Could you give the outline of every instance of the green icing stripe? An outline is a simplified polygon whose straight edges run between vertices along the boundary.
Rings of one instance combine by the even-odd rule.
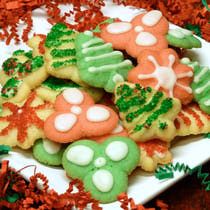
[[[161,92],[156,92],[153,96],[150,102],[137,110],[137,111],[129,113],[126,117],[127,122],[131,122],[137,117],[138,117],[145,112],[149,112],[153,110],[156,107],[163,95],[163,93]]]
[[[136,126],[134,129],[134,132],[138,132],[139,131],[143,128],[145,127],[146,128],[151,126],[154,121],[158,119],[159,116],[168,112],[173,106],[173,102],[171,98],[166,98],[168,99],[163,100],[159,109],[153,112],[146,120],[143,124],[137,125]]]
[[[17,50],[13,52],[13,56],[16,56],[23,55],[30,59],[32,59],[33,58],[32,51],[25,52],[24,50]]]
[[[67,88],[80,87],[79,85],[70,81],[65,81],[67,80],[59,79],[54,77],[50,77],[42,83],[42,85],[56,91],[61,91]]]
[[[76,50],[74,49],[53,49],[50,53],[53,58],[61,58],[69,56],[75,56],[76,54]]]
[[[13,78],[10,78],[2,88],[1,92],[1,96],[4,98],[9,98],[13,97],[17,94],[18,88],[22,83],[22,81],[16,78],[12,77]]]
[[[52,63],[52,67],[54,68],[58,68],[63,67],[70,65],[75,65],[76,63],[76,58],[72,58],[74,59],[71,59],[63,61],[57,61]]]

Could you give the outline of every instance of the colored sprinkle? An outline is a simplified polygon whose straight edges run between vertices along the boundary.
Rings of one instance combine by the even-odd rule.
[[[164,130],[166,127],[167,129],[167,125],[168,126],[166,122],[160,122],[159,125],[159,129]]]
[[[57,68],[64,67],[70,65],[75,65],[76,63],[76,58],[72,58],[74,59],[64,60],[66,61],[61,61],[53,62],[52,65],[53,68]]]
[[[76,54],[76,50],[74,49],[54,49],[49,53],[51,54],[53,58],[60,58],[70,56],[75,56]]]

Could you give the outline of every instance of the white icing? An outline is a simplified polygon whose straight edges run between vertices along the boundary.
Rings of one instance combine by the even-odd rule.
[[[124,80],[123,76],[122,76],[119,74],[115,74],[113,77],[113,82],[117,84],[117,83],[122,82],[124,82]]]
[[[200,78],[206,73],[209,71],[210,71],[210,69],[207,67],[203,67],[197,75],[195,75],[194,80],[195,83],[199,82]]]
[[[123,127],[120,122],[119,122],[117,126],[111,133],[112,134],[117,134],[122,132],[123,131]]]
[[[55,129],[61,132],[65,132],[70,130],[75,124],[77,122],[77,118],[76,115],[75,115],[71,113],[66,113],[68,114],[61,114],[56,117],[54,121],[54,125]]]
[[[74,114],[78,115],[81,114],[82,110],[79,106],[75,106],[75,105],[71,107],[70,111]]]
[[[112,44],[111,43],[108,43],[98,46],[91,47],[83,49],[82,48],[82,53],[85,54],[89,53],[88,52],[101,50],[105,49],[109,47],[112,47]]]
[[[204,90],[210,86],[210,82],[209,80],[206,84],[196,89],[195,92],[198,94],[202,93]]]
[[[79,105],[80,104],[83,102],[84,98],[83,94],[79,89],[75,88],[69,88],[65,90],[64,90],[62,95],[63,95],[64,98],[68,103],[73,104]]]
[[[103,107],[101,107],[96,105],[91,107],[87,110],[86,116],[87,120],[91,122],[101,122],[105,121],[110,118],[110,114],[109,110],[108,110]]]
[[[82,48],[87,48],[92,45],[102,43],[104,43],[102,39],[98,38],[94,38],[82,44]]]
[[[189,36],[193,34],[193,32],[189,30],[182,28],[179,29],[185,36]]]
[[[21,114],[23,111],[21,108],[17,110],[18,114]]]
[[[205,101],[204,104],[206,106],[210,106],[210,99],[209,99]]]
[[[110,143],[106,148],[105,152],[108,157],[112,160],[115,161],[119,161],[123,159],[127,156],[128,152],[128,147],[126,143],[119,141],[114,141]]]
[[[161,87],[169,91],[170,98],[171,97],[173,97],[173,90],[175,85],[177,85],[189,93],[192,93],[192,91],[190,87],[187,87],[177,83],[177,79],[179,78],[190,77],[194,74],[191,71],[183,73],[178,74],[176,75],[172,67],[175,62],[175,56],[171,54],[168,56],[169,62],[168,66],[161,66],[157,63],[156,59],[152,56],[148,56],[148,60],[152,62],[155,67],[155,69],[153,73],[149,74],[140,74],[138,75],[138,79],[146,79],[155,78],[158,82],[154,89],[158,90]]]
[[[46,152],[50,154],[55,154],[59,152],[61,148],[61,144],[54,142],[51,141],[46,139],[43,139],[43,146]]]
[[[89,36],[93,36],[93,32],[91,31],[85,31],[84,34]]]
[[[128,65],[132,65],[131,61],[129,60],[124,60],[123,62],[116,64],[110,64],[98,67],[90,67],[89,66],[88,71],[92,73],[97,72],[104,72],[109,71],[113,69],[117,69],[122,68]]]
[[[104,169],[101,169],[97,171],[93,174],[92,179],[92,181],[95,186],[99,191],[104,192],[109,192],[112,188],[114,184],[114,180],[112,175],[109,171]]]
[[[144,28],[141,26],[137,26],[133,29],[136,30],[134,31],[138,33],[144,31]]]
[[[156,151],[154,151],[155,156],[162,159],[163,158],[167,155],[165,153],[161,153]]]
[[[148,32],[140,32],[137,36],[135,42],[136,40],[136,44],[142,46],[151,46],[156,44],[157,42],[157,41],[156,37],[152,34]]]
[[[122,53],[119,51],[112,51],[114,52],[110,52],[100,55],[96,56],[86,57],[85,60],[86,62],[91,61],[98,60],[96,59],[110,58],[108,57],[112,58],[114,56],[122,56]]]
[[[106,29],[109,33],[114,34],[119,34],[127,32],[130,30],[131,30],[132,26],[132,24],[127,22],[115,22],[117,23],[112,23],[108,25]]]
[[[156,10],[152,10],[154,11],[151,11],[145,14],[142,19],[142,23],[147,26],[150,26],[151,27],[155,25],[159,22],[162,17],[162,15],[161,11]]]
[[[181,62],[181,63],[185,64],[189,64],[190,63],[190,59],[186,57],[185,57],[180,60]]]
[[[105,165],[106,163],[106,159],[102,157],[98,157],[100,158],[97,158],[94,162],[95,167],[99,168]]]
[[[170,35],[180,39],[184,38],[185,36],[180,30],[176,29],[170,29],[168,33]]]
[[[87,165],[93,160],[94,152],[92,149],[87,146],[83,145],[77,145],[72,147],[67,151],[66,158],[71,162],[77,165],[81,166],[85,166]]]

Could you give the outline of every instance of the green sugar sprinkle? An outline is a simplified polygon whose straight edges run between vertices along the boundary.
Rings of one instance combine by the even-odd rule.
[[[17,94],[18,88],[21,85],[22,81],[14,77],[13,77],[11,78],[10,78],[2,88],[1,92],[1,96],[4,98],[9,98],[13,97]]]
[[[17,50],[13,52],[13,56],[17,56],[22,55],[26,56],[28,58],[32,59],[33,58],[32,51],[25,52],[24,50]]]
[[[72,81],[60,79],[54,77],[50,77],[42,83],[42,85],[47,87],[53,90],[58,91],[60,90],[61,91],[67,88],[71,88],[75,87],[76,88],[81,87],[77,84],[72,82]]]
[[[75,65],[76,63],[76,58],[72,58],[74,59],[71,59],[63,61],[57,61],[52,63],[52,67],[54,68],[58,68],[63,67],[70,65]]]
[[[136,125],[136,127],[134,129],[135,133],[136,132],[140,131],[143,127],[146,128],[150,127],[155,120],[157,120],[158,117],[163,114],[168,112],[173,106],[173,103],[171,98],[166,98],[168,99],[163,100],[159,109],[153,112],[147,119],[144,123],[140,125]]]
[[[60,58],[70,56],[75,56],[76,54],[76,50],[74,49],[54,49],[49,53],[51,54],[53,58]]]
[[[139,116],[145,112],[149,112],[153,110],[156,107],[163,95],[163,93],[162,92],[158,92],[154,94],[150,102],[137,110],[137,111],[130,113],[126,116],[127,123],[128,122],[132,122],[133,120],[134,119]]]
[[[168,126],[166,122],[160,122],[159,125],[159,129],[164,130],[166,127],[167,129],[167,125]]]

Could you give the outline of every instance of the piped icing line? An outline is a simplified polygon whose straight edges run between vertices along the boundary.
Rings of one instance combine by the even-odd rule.
[[[92,51],[96,51],[106,49],[108,47],[110,47],[111,49],[112,45],[111,43],[105,43],[105,44],[97,46],[91,47],[89,47],[84,49],[83,48],[81,52],[84,54],[86,54]]]
[[[201,94],[206,88],[210,87],[210,81],[207,82],[207,83],[202,86],[200,86],[196,88],[195,89],[196,94]]]
[[[210,72],[210,68],[209,68],[205,66],[205,67],[202,68],[199,73],[195,75],[194,80],[195,83],[198,83],[203,75],[205,75],[209,70]]]
[[[117,69],[128,65],[132,65],[131,61],[129,60],[125,60],[117,64],[110,64],[98,67],[90,67],[89,66],[88,71],[92,73],[102,72],[106,72],[112,70],[113,68]]]
[[[82,48],[85,49],[83,48],[87,48],[93,45],[98,44],[104,43],[103,42],[103,40],[99,38],[95,38],[93,39],[92,39],[82,44]]]
[[[208,100],[204,101],[204,103],[206,106],[210,106],[210,99],[206,99]]]

